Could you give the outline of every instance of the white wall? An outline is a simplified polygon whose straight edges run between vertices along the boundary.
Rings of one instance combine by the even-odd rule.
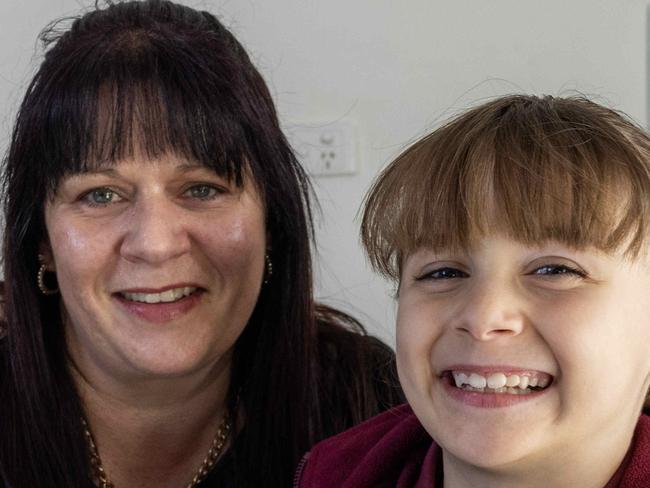
[[[358,245],[358,219],[355,219],[362,197],[376,173],[407,144],[457,110],[488,97],[514,92],[570,94],[576,91],[589,94],[645,123],[646,91],[646,0],[547,0],[541,3],[528,0],[230,0],[185,1],[188,5],[207,9],[220,15],[250,51],[274,92],[283,123],[288,129],[297,124],[343,120],[357,125],[360,173],[350,177],[318,178],[314,184],[323,209],[318,219],[317,286],[319,297],[357,315],[371,331],[392,342],[393,287],[372,274]],[[38,59],[34,41],[38,31],[50,20],[75,11],[93,2],[66,0],[0,0],[0,148],[4,151],[14,110]]]

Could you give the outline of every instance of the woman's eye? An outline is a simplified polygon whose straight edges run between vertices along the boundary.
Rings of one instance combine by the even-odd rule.
[[[90,191],[86,193],[83,197],[84,201],[91,206],[105,206],[120,201],[121,197],[114,191],[108,188],[98,188]]]
[[[470,276],[467,273],[458,269],[449,267],[443,267],[426,273],[423,275],[417,278],[417,280],[445,280],[459,278],[466,278]]]
[[[560,276],[574,277],[579,277],[583,278],[587,275],[583,271],[566,265],[554,264],[548,264],[537,268],[530,274],[537,275],[553,277]]]
[[[191,198],[202,200],[210,200],[216,198],[220,194],[224,192],[214,186],[205,184],[201,184],[192,186],[186,191],[186,195]]]

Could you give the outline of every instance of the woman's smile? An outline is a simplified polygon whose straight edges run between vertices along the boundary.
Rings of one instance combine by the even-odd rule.
[[[119,292],[117,295],[127,300],[131,301],[154,304],[162,302],[163,303],[169,303],[177,301],[194,293],[200,290],[194,286],[172,286],[160,291],[150,290],[137,290]]]
[[[206,290],[195,285],[179,283],[162,288],[158,290],[150,288],[135,288],[114,293],[113,298],[128,312],[148,322],[157,323],[166,323],[181,318],[199,305]]]

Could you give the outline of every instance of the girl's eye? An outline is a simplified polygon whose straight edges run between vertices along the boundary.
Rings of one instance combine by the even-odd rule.
[[[449,267],[442,267],[444,268],[439,268],[432,271],[428,272],[421,276],[416,279],[418,280],[446,280],[458,278],[466,278],[470,276],[467,273],[458,269]]]
[[[190,187],[185,193],[188,197],[197,199],[202,200],[210,200],[216,198],[220,194],[224,192],[214,186],[205,184],[198,184]]]
[[[121,200],[121,197],[114,191],[108,188],[98,188],[90,191],[85,194],[82,199],[90,206],[104,206],[115,203]]]
[[[537,268],[530,274],[535,275],[547,276],[549,277],[564,276],[576,278],[577,277],[584,278],[587,274],[580,270],[566,265],[556,264],[548,264]]]

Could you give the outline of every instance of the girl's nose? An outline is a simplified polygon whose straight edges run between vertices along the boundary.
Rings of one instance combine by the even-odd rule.
[[[456,329],[463,333],[468,334],[478,341],[489,341],[518,335],[524,330],[525,322],[525,315],[521,308],[516,292],[508,286],[491,283],[477,284],[456,323]]]

